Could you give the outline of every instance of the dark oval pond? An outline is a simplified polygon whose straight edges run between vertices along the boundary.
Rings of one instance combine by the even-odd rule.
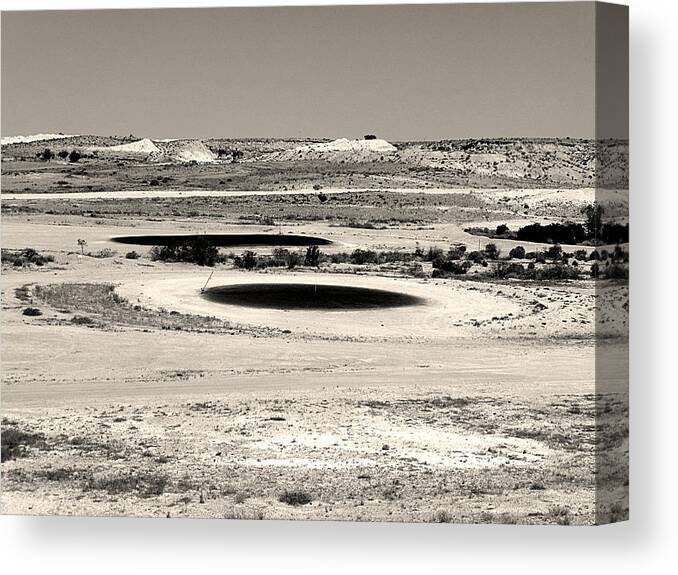
[[[232,247],[283,246],[295,246],[328,245],[332,243],[330,240],[320,237],[296,234],[278,234],[262,233],[240,234],[216,233],[214,234],[169,234],[147,235],[133,235],[112,237],[111,241],[123,244],[151,246],[157,246],[176,245],[199,238],[205,238],[213,245],[219,247]]]
[[[384,290],[350,286],[277,283],[219,285],[204,291],[203,296],[210,301],[218,303],[251,307],[285,310],[351,310],[391,308],[425,304],[425,299],[407,294]]]

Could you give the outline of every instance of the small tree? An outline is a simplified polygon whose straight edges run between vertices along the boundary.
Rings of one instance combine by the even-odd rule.
[[[559,244],[555,244],[548,249],[546,254],[548,258],[555,260],[561,259],[563,255],[563,251],[561,246]]]
[[[501,224],[496,227],[495,235],[499,236],[503,236],[509,233],[509,227],[505,224]]]
[[[484,252],[487,258],[491,260],[499,259],[498,258],[500,254],[500,251],[495,243],[490,243],[485,246]]]
[[[443,251],[440,247],[436,246],[431,246],[426,253],[425,258],[428,261],[432,261],[443,256]]]
[[[76,163],[77,162],[81,159],[81,155],[79,151],[74,149],[70,153],[68,157],[69,157],[69,161],[72,163]]]
[[[597,202],[591,203],[582,208],[582,212],[585,218],[585,228],[590,239],[597,240],[599,237],[602,226],[602,219],[604,211],[602,205]]]
[[[86,240],[82,239],[78,239],[77,242],[81,250],[81,255],[84,255],[84,248],[87,244]]]
[[[257,260],[256,253],[250,250],[243,252],[241,259],[242,261],[242,267],[248,270],[255,268],[257,264]]]
[[[466,252],[466,246],[462,244],[454,244],[449,248],[447,255],[447,260],[461,260]]]
[[[515,246],[515,247],[511,249],[509,253],[509,257],[513,259],[524,259],[526,254],[525,249],[521,246]]]
[[[300,253],[296,252],[288,252],[287,259],[287,265],[288,269],[292,270],[297,266],[301,264],[302,259]]]
[[[42,152],[38,154],[39,158],[44,161],[48,161],[48,162],[55,157],[54,153],[48,148],[45,148]]]
[[[600,267],[598,263],[599,262],[594,262],[591,266],[590,270],[590,274],[593,279],[598,278],[600,274]]]
[[[64,160],[69,156],[69,152],[66,150],[61,150],[58,154],[59,157],[63,160]]]
[[[307,247],[304,263],[305,266],[315,267],[319,266],[320,255],[320,251],[318,245],[312,245]]]

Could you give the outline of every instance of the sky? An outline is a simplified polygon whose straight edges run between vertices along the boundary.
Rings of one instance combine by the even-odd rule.
[[[57,132],[70,134],[133,135],[156,138],[185,137],[290,137],[355,138],[371,132],[392,141],[493,137],[593,137],[595,133],[596,39],[594,3],[315,7],[11,12],[2,12],[1,125],[2,136]],[[610,137],[625,137],[628,132],[628,94],[623,94],[607,109]],[[628,51],[623,23],[608,30],[609,53]],[[626,62],[608,72],[607,80],[623,89],[629,78]]]

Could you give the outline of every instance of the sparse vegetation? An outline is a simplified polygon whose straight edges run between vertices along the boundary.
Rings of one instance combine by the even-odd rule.
[[[199,237],[195,237],[181,242],[163,246],[154,246],[150,251],[150,256],[153,261],[176,262],[184,262],[211,267],[218,263],[222,263],[226,259],[220,256],[218,248],[212,244],[207,238]]]
[[[85,485],[85,489],[106,491],[109,495],[135,493],[141,497],[152,497],[162,495],[167,487],[168,483],[168,479],[166,475],[153,472],[139,471],[137,472],[119,472],[95,474],[86,481]]]
[[[437,523],[449,523],[453,521],[453,517],[447,510],[440,510],[436,511],[432,518],[432,522]]]
[[[115,257],[117,254],[117,252],[108,248],[104,248],[96,252],[88,252],[86,256],[99,259],[105,259]]]
[[[257,254],[250,250],[246,250],[241,256],[237,256],[233,259],[235,267],[242,268],[248,270],[254,269],[257,265]]]
[[[312,245],[307,248],[304,260],[304,265],[311,267],[318,267],[320,262],[321,253],[319,247],[316,245]]]
[[[54,262],[54,257],[51,255],[46,255],[38,252],[32,248],[25,248],[21,250],[12,250],[3,248],[1,251],[2,262],[17,267],[27,267],[33,265],[41,267],[48,263]]]
[[[312,499],[311,495],[304,491],[300,490],[285,490],[279,494],[278,499],[281,503],[284,503],[291,506],[298,506],[305,505],[311,503]]]
[[[0,446],[1,448],[0,459],[3,463],[7,461],[28,455],[28,447],[45,447],[45,438],[43,434],[27,432],[19,428],[15,422],[3,418],[0,434]]]

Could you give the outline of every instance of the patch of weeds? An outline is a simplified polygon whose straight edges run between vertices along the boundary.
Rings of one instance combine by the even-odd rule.
[[[34,476],[49,481],[56,482],[73,480],[83,476],[83,474],[87,473],[86,470],[74,468],[52,468],[54,469],[39,470],[35,472]]]
[[[234,500],[236,504],[241,504],[245,502],[249,497],[246,493],[240,492],[235,495]]]
[[[95,324],[95,322],[92,318],[85,316],[76,315],[70,320],[72,324],[77,325],[85,326],[89,326]]]
[[[449,523],[453,521],[453,517],[448,511],[440,509],[434,513],[432,518],[432,522],[437,523]]]
[[[150,497],[162,495],[164,493],[168,483],[168,479],[164,474],[160,474],[148,472],[140,472],[136,473],[125,473],[109,475],[95,475],[88,479],[84,487],[87,490],[96,490],[105,491],[111,495],[136,492],[140,497]]]
[[[21,250],[16,250],[2,249],[1,254],[2,262],[7,263],[16,267],[21,267],[33,265],[40,267],[46,264],[54,261],[54,257],[50,255],[44,255],[31,248],[25,248]]]
[[[186,474],[178,480],[176,485],[179,492],[197,491],[197,490],[201,489],[202,485],[201,483],[195,481],[190,475]]]
[[[108,322],[119,325],[170,330],[180,330],[198,332],[222,332],[233,333],[234,329],[243,330],[219,318],[178,313],[171,314],[165,310],[153,310],[134,305],[116,293],[114,284],[80,283],[63,283],[61,284],[37,285],[32,290],[34,298],[54,308],[72,309],[81,314],[91,314],[97,321],[91,324],[86,320],[77,320],[76,325],[82,321],[81,325],[92,325],[96,327],[104,327]]]
[[[625,507],[619,503],[615,503],[610,507],[607,518],[609,523],[614,523],[622,521],[628,520],[629,516],[629,510]]]
[[[104,259],[114,257],[117,253],[117,252],[108,248],[104,248],[96,252],[88,252],[86,255],[93,258]]]
[[[251,509],[243,509],[238,507],[234,507],[228,511],[224,515],[224,519],[245,520],[263,520],[265,516],[264,510],[259,508]]]
[[[3,420],[0,436],[0,461],[5,462],[14,459],[27,456],[27,448],[31,447],[40,448],[45,448],[45,436],[40,433],[33,433],[22,431],[7,420]]]
[[[104,443],[90,440],[88,438],[76,436],[66,440],[66,444],[79,451],[82,453],[88,453],[95,452],[100,453],[111,459],[122,459],[124,456],[124,448],[122,444],[118,442],[112,441]],[[60,436],[60,438],[64,438],[64,436]]]
[[[23,285],[23,286],[15,288],[14,293],[15,291],[15,297],[21,301],[26,302],[30,300],[30,290],[29,285]]]
[[[309,504],[312,500],[311,495],[301,490],[286,490],[278,495],[278,501],[285,504],[293,506],[299,506]]]
[[[518,523],[518,519],[515,515],[508,513],[497,513],[483,512],[479,518],[479,523],[492,524],[514,524]]]
[[[555,506],[550,509],[546,517],[559,525],[570,525],[571,523],[570,511],[566,508],[561,506]]]
[[[401,492],[396,486],[391,486],[384,489],[381,494],[383,499],[389,501],[393,501],[397,500],[401,498]]]

